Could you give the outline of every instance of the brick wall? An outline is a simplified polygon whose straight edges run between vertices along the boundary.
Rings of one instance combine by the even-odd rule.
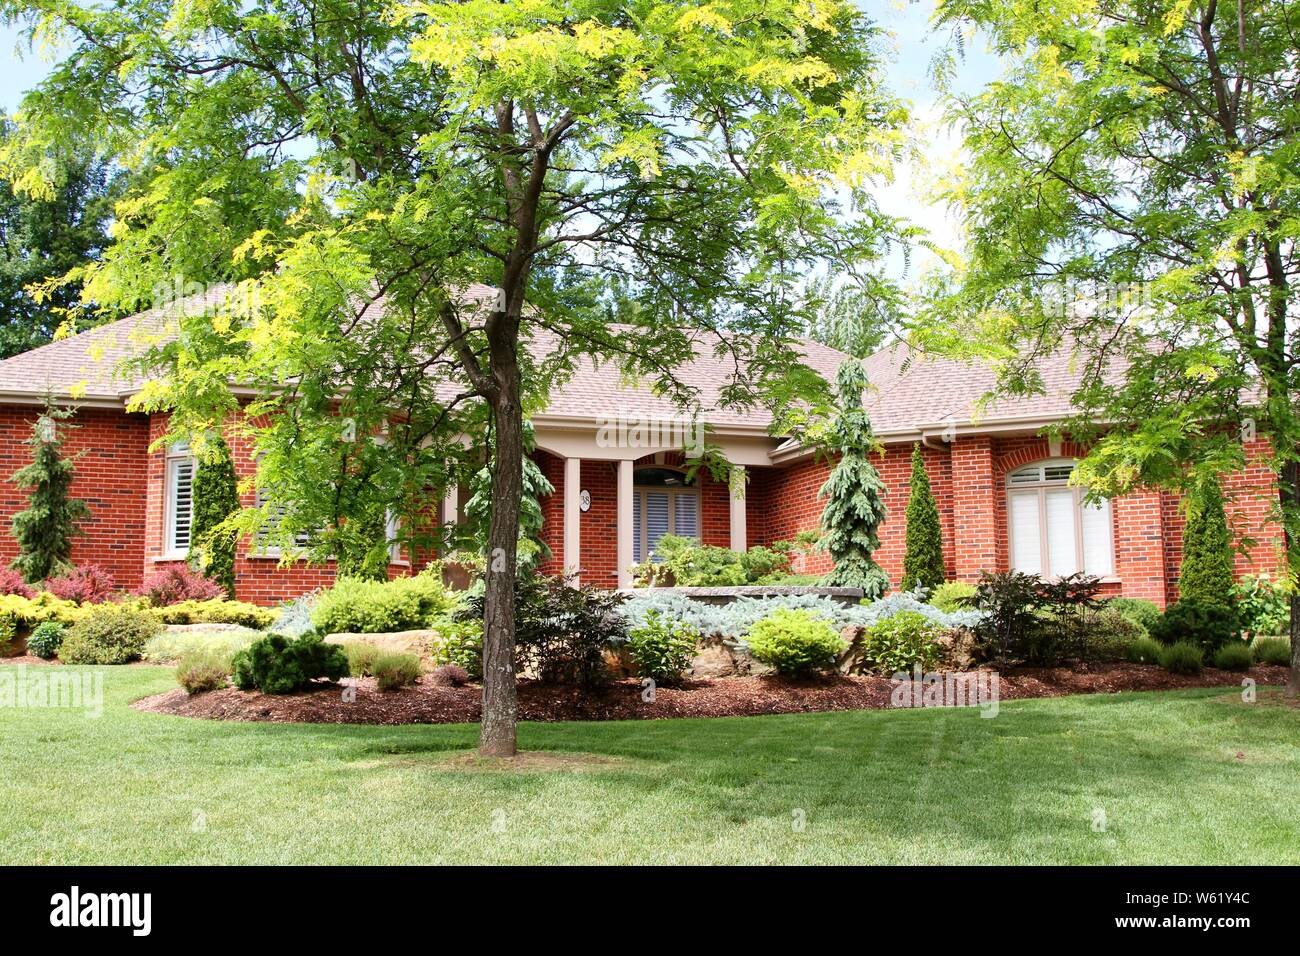
[[[146,519],[146,451],[149,440],[148,418],[110,409],[84,409],[63,426],[64,452],[75,457],[72,495],[86,501],[91,511],[73,542],[72,558],[75,563],[95,563],[109,572],[119,587],[136,588],[141,584],[144,562],[144,543],[141,531]],[[19,550],[11,531],[11,516],[27,506],[27,495],[10,480],[15,471],[31,462],[31,448],[24,444],[41,410],[36,406],[0,405],[0,563],[7,567]]]

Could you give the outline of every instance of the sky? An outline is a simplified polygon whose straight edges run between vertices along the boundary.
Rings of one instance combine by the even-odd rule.
[[[893,58],[887,74],[895,92],[912,102],[925,162],[900,166],[892,183],[881,185],[875,194],[884,211],[906,218],[926,228],[933,240],[943,248],[957,249],[961,243],[957,222],[942,206],[925,201],[926,190],[962,157],[958,137],[941,123],[939,97],[929,77],[929,65],[946,38],[938,36],[928,26],[936,0],[855,0],[877,23],[893,34]],[[7,115],[17,109],[23,93],[41,81],[51,67],[48,55],[21,46],[16,29],[0,25],[0,107]],[[967,42],[953,84],[959,92],[975,92],[1000,73],[1000,62],[978,42]],[[927,253],[915,258],[906,277],[901,255],[894,256],[887,268],[899,278],[913,277],[927,266]]]

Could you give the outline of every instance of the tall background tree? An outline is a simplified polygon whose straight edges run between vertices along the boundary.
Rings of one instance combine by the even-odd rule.
[[[200,463],[192,483],[193,510],[189,559],[202,573],[223,586],[233,599],[235,592],[235,563],[237,535],[228,522],[240,509],[238,482],[230,449],[224,438],[219,434],[207,438],[203,445]]]
[[[62,281],[74,269],[97,258],[109,241],[108,230],[113,198],[122,191],[123,178],[112,174],[110,165],[75,145],[67,154],[53,153],[48,186],[39,198],[14,188],[14,184],[0,177],[0,358],[12,356],[50,341],[61,325],[84,312],[80,299],[81,287],[74,274],[69,281]],[[11,122],[0,122],[0,150],[14,133]]]
[[[900,588],[906,592],[919,587],[933,589],[945,581],[945,569],[942,545],[942,531],[937,504],[934,498],[919,444],[913,444],[909,496],[906,512],[905,551]]]
[[[20,552],[11,565],[30,583],[38,583],[70,566],[73,536],[78,532],[78,523],[91,514],[85,502],[70,495],[75,468],[74,462],[63,453],[60,422],[70,416],[70,410],[58,408],[48,399],[45,408],[33,424],[31,433],[25,443],[32,449],[32,461],[14,474],[11,479],[18,488],[29,491],[27,507],[13,515],[12,527]]]
[[[817,497],[826,499],[821,520],[822,535],[817,546],[829,554],[835,566],[821,581],[826,586],[862,588],[867,599],[881,598],[889,587],[888,577],[872,556],[880,546],[879,528],[886,518],[885,485],[869,457],[877,445],[863,402],[867,379],[860,362],[852,361],[841,364],[837,377],[837,413],[831,428],[828,445],[840,457],[820,490]]]
[[[964,269],[937,282],[923,344],[961,354],[978,354],[999,363],[1003,392],[1039,391],[1038,360],[1061,350],[1073,351],[1083,378],[1068,431],[1093,448],[1075,475],[1096,493],[1119,494],[1145,483],[1183,490],[1243,463],[1251,437],[1267,439],[1263,461],[1279,479],[1275,514],[1282,523],[1290,580],[1300,566],[1297,397],[1296,236],[1300,229],[1300,167],[1294,162],[1300,130],[1300,76],[1295,62],[1300,6],[1259,0],[1103,0],[1089,5],[1011,0],[942,0],[938,23],[960,30],[976,26],[1010,65],[1006,75],[974,97],[951,96],[952,116],[964,129],[970,167],[948,196],[963,209],[969,234]],[[1300,691],[1300,595],[1292,591],[1292,696]]]
[[[137,188],[120,204],[113,248],[86,278],[85,298],[117,304],[141,300],[173,278],[242,282],[239,296],[221,308],[206,300],[150,358],[161,373],[139,398],[142,408],[170,409],[177,432],[209,428],[236,409],[231,379],[251,387],[259,486],[281,503],[275,535],[313,534],[326,547],[338,501],[379,501],[403,515],[425,513],[464,458],[463,436],[494,435],[480,751],[505,756],[515,752],[514,586],[523,474],[524,420],[583,355],[601,356],[690,410],[699,395],[674,373],[697,347],[716,350],[735,370],[718,383],[723,405],[766,404],[783,424],[819,411],[826,385],[800,362],[796,337],[808,326],[800,292],[809,273],[871,274],[900,229],[873,204],[869,188],[899,154],[905,111],[884,87],[877,29],[845,0],[589,0],[445,3],[303,0],[166,5],[130,0],[99,10],[71,0],[0,0],[0,9],[31,28],[64,33],[69,53],[22,105],[22,138],[4,153],[5,165],[32,180],[51,144],[86,134],[138,171]],[[636,302],[634,335],[610,329],[602,300],[617,279]]]
[[[812,313],[808,330],[809,337],[825,345],[859,358],[864,358],[877,350],[892,330],[900,325],[903,312],[901,297],[894,285],[881,281],[872,281],[866,290],[854,283],[842,283],[830,277],[818,277],[809,282],[807,293],[807,304]]]

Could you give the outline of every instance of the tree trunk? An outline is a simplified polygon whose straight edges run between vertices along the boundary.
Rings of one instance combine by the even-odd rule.
[[[1279,490],[1281,501],[1285,548],[1284,552],[1288,576],[1293,576],[1300,563],[1297,559],[1296,552],[1300,544],[1296,541],[1291,529],[1292,518],[1300,504],[1300,462],[1288,461],[1283,465]],[[1285,697],[1294,698],[1300,695],[1300,594],[1293,593],[1290,597],[1290,615],[1289,632],[1291,653],[1289,678],[1285,692]]]
[[[495,432],[495,457],[493,461],[491,515],[488,539],[483,654],[483,696],[479,751],[482,756],[509,757],[516,755],[517,693],[515,679],[515,586],[523,465],[523,432],[520,373],[516,349],[518,320],[501,315],[489,330],[490,372],[496,391],[492,403]]]

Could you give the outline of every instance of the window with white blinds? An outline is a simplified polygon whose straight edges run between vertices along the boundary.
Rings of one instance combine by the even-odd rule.
[[[272,504],[267,522],[256,534],[257,551],[262,555],[277,556],[281,553],[281,549],[272,536],[280,521],[288,510],[286,504]],[[302,549],[311,543],[311,534],[307,531],[298,531],[294,537],[295,544]],[[256,503],[259,508],[266,507],[270,498],[260,487],[256,492]]]
[[[1094,504],[1085,503],[1086,490],[1067,484],[1074,467],[1073,462],[1047,462],[1021,468],[1008,476],[1008,525],[1011,565],[1016,570],[1057,579],[1080,571],[1105,577],[1114,571],[1112,521],[1109,501],[1103,500]]]
[[[168,452],[166,462],[167,493],[166,497],[165,550],[169,555],[182,555],[187,553],[190,546],[193,515],[193,481],[195,470],[195,460],[190,454],[188,445],[173,445]]]
[[[679,473],[660,468],[642,470],[635,478],[638,483],[643,481],[650,485],[634,487],[633,498],[634,560],[640,562],[651,556],[660,539],[668,534],[699,539],[700,535],[700,503],[698,491],[686,485],[684,477]]]

